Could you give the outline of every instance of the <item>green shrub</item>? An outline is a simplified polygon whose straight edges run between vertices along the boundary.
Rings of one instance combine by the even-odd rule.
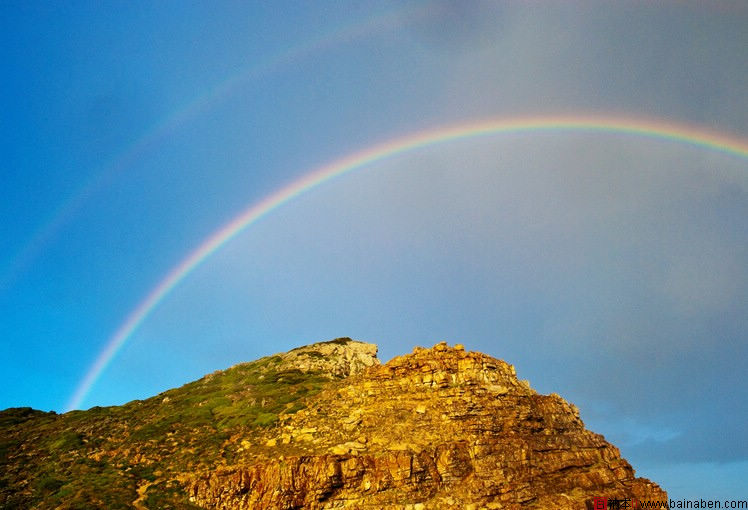
[[[43,492],[48,494],[57,492],[65,483],[63,480],[58,479],[51,475],[43,475],[42,477],[36,480],[33,484],[36,489]]]
[[[268,427],[274,424],[278,421],[278,417],[276,414],[268,413],[260,413],[256,418],[253,423],[254,425],[262,427]]]
[[[74,431],[67,431],[60,434],[58,438],[54,440],[48,445],[51,452],[58,451],[68,451],[80,448],[83,444],[82,439],[82,435]]]

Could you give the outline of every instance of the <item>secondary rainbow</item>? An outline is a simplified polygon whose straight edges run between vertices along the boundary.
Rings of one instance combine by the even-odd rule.
[[[199,265],[243,230],[278,207],[330,180],[384,159],[409,151],[455,140],[510,133],[557,131],[569,131],[623,134],[656,139],[713,150],[733,156],[748,159],[748,140],[692,126],[661,121],[613,117],[547,116],[485,120],[422,131],[373,146],[316,169],[250,206],[208,238],[169,272],[147,295],[128,316],[108,340],[105,346],[78,385],[67,406],[67,410],[78,409],[92,387],[136,329],[174,288]]]
[[[66,224],[70,222],[79,210],[90,198],[109,185],[117,176],[145,154],[203,113],[211,110],[251,81],[268,76],[324,50],[381,32],[404,23],[409,13],[417,13],[416,8],[400,8],[369,18],[346,25],[271,55],[229,76],[158,121],[118,153],[86,182],[78,191],[60,204],[12,259],[7,269],[0,274],[0,292],[10,287],[12,283],[33,261]]]

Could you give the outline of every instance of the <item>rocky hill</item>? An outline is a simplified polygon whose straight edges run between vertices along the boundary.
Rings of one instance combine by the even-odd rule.
[[[539,395],[516,376],[513,367],[501,360],[441,343],[379,365],[376,346],[344,338],[315,344],[220,371],[147,400],[60,415],[18,408],[0,412],[0,508],[302,509],[344,508],[377,509],[591,509],[593,498],[665,500],[667,496],[656,484],[634,476],[634,470],[602,436],[585,430],[577,409],[557,395]]]

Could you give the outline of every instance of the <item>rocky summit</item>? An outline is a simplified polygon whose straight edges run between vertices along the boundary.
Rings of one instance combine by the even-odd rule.
[[[417,347],[410,353],[380,365],[375,345],[341,338],[235,366],[144,401],[59,415],[18,408],[0,412],[0,505],[4,508],[336,509],[592,509],[594,497],[633,501],[668,500],[660,486],[634,475],[634,470],[602,436],[586,430],[576,407],[556,395],[540,395],[518,378],[512,365],[484,354],[441,343],[429,349]]]

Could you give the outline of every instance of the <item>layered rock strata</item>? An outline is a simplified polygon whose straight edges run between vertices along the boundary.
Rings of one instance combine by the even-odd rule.
[[[590,509],[594,497],[637,500],[665,500],[667,496],[656,484],[635,476],[633,468],[620,455],[620,451],[601,436],[585,429],[577,408],[556,395],[539,395],[526,382],[518,380],[513,366],[501,360],[441,343],[430,349],[418,348],[383,365],[371,362],[365,367],[353,362],[359,373],[326,388],[309,401],[306,408],[284,419],[255,440],[256,444],[237,449],[234,463],[187,479],[190,500],[201,507],[215,509],[380,509]]]

